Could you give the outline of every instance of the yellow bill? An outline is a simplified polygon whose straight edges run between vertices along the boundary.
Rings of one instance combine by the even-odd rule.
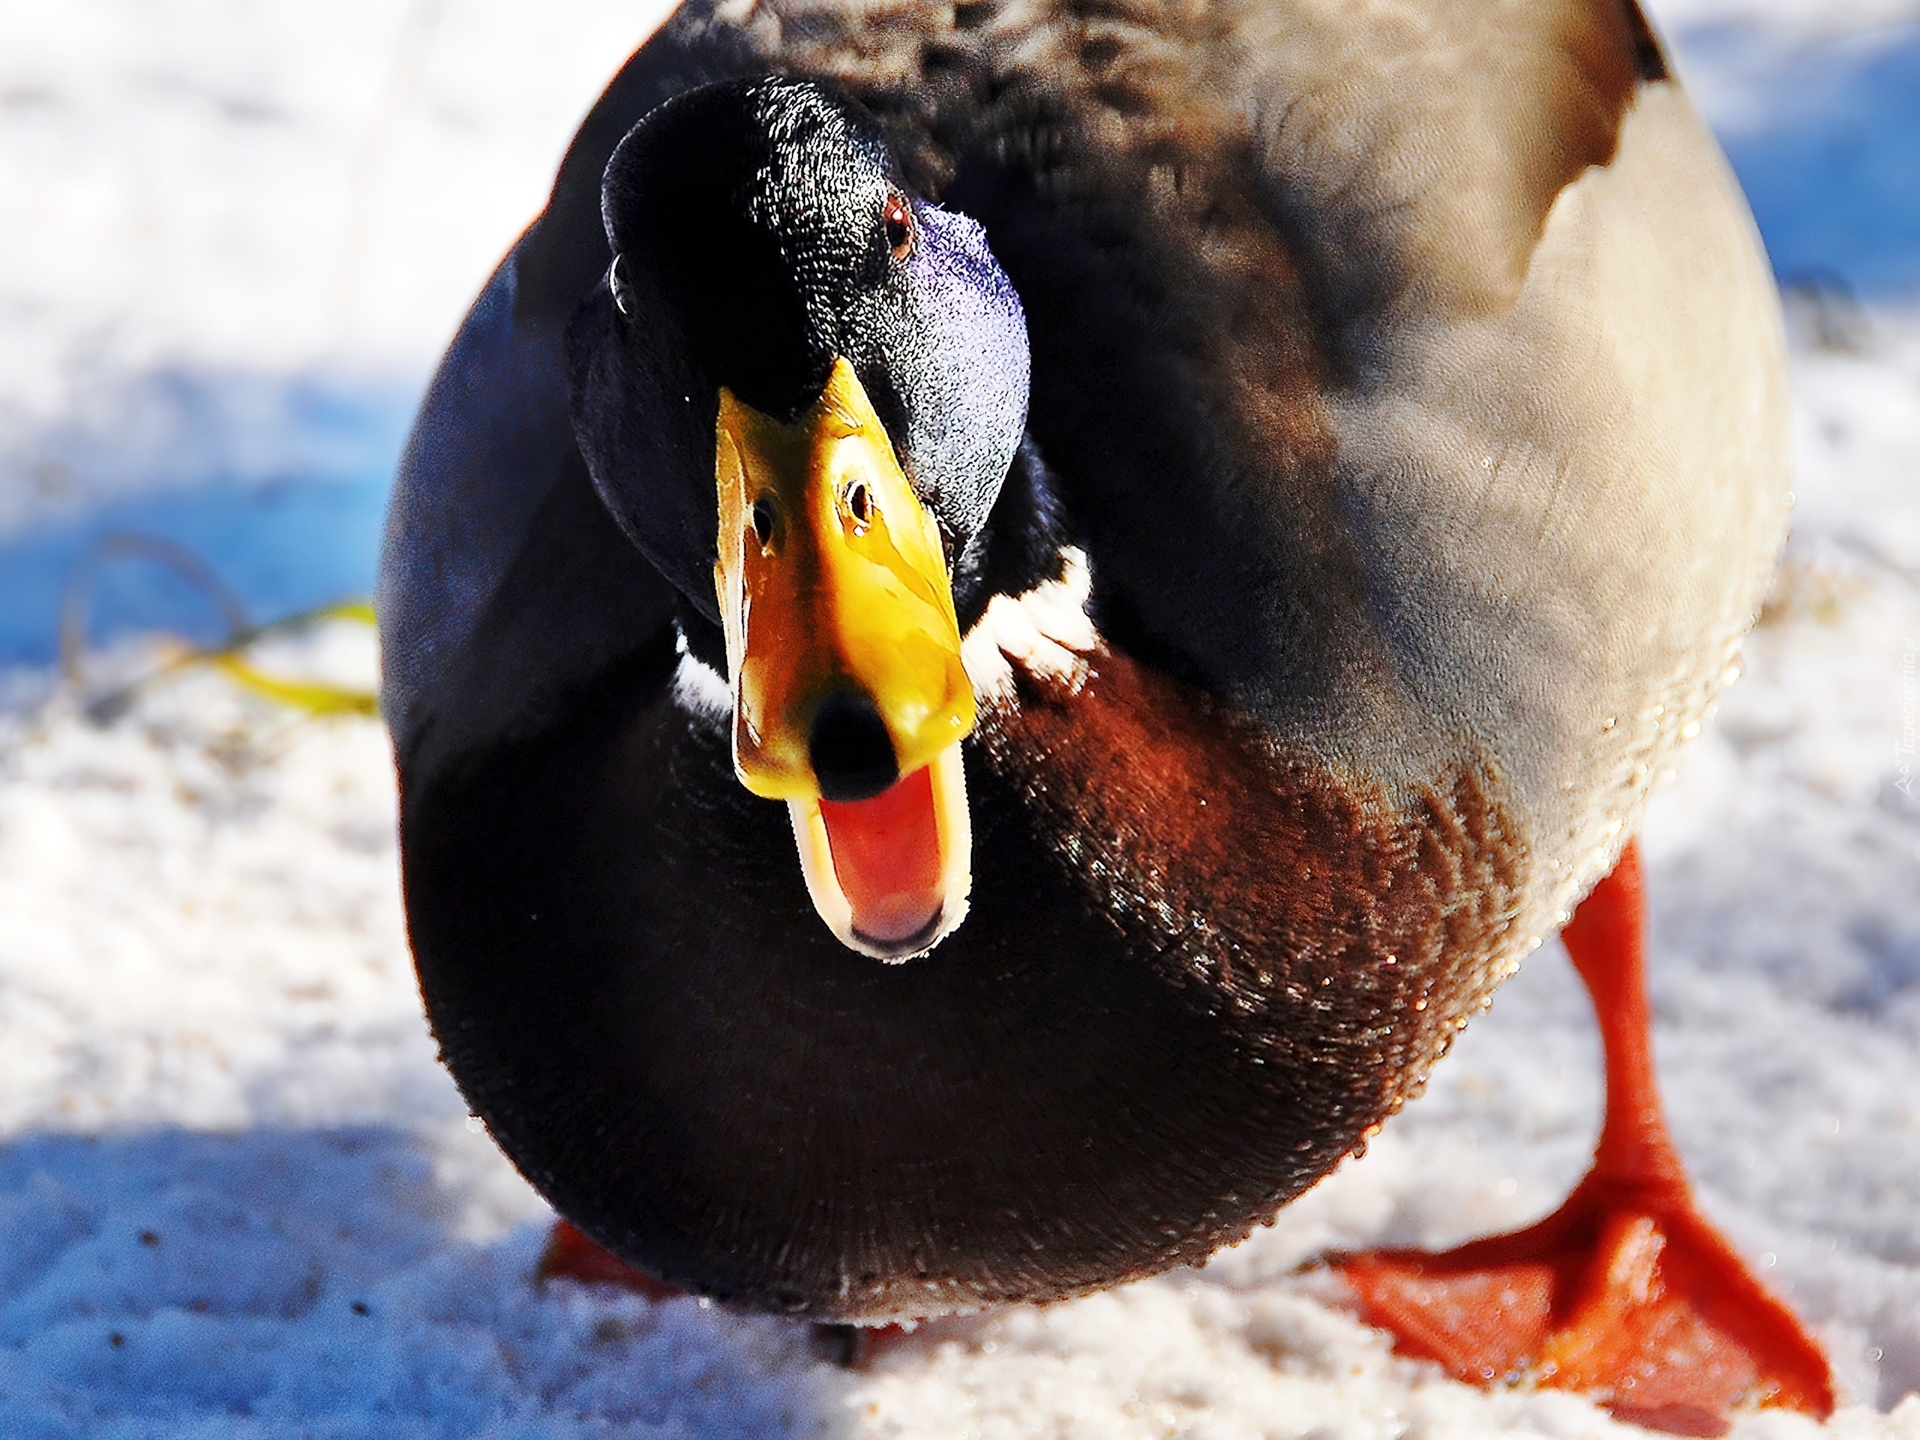
[[[734,712],[733,753],[738,778],[756,795],[787,800],[809,892],[828,927],[850,947],[890,960],[923,952],[960,923],[970,882],[970,840],[959,745],[975,723],[974,694],[964,668],[945,555],[936,522],[905,479],[885,430],[849,362],[839,358],[818,401],[790,425],[777,422],[721,390],[716,432],[718,535],[716,588],[725,634]]]

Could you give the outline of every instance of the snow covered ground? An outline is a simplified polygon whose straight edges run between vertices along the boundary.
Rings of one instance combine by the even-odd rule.
[[[199,672],[155,688],[104,728],[49,693],[60,585],[96,536],[120,528],[170,535],[209,559],[257,618],[370,588],[381,499],[414,396],[471,293],[538,202],[573,124],[653,11],[586,0],[285,0],[0,0],[0,598],[0,1091],[0,1435],[30,1437],[1021,1436],[1569,1436],[1625,1430],[1576,1397],[1473,1392],[1401,1359],[1288,1272],[1324,1245],[1447,1240],[1539,1214],[1580,1172],[1598,1115],[1597,1048],[1579,990],[1554,947],[1535,957],[1369,1153],[1212,1265],[1058,1307],[927,1325],[858,1375],[818,1364],[793,1325],[531,1283],[547,1212],[471,1126],[420,1021],[397,900],[390,769],[375,723],[294,718]],[[1919,1438],[1920,1325],[1920,770],[1914,744],[1920,613],[1920,16],[1911,0],[1672,0],[1657,10],[1748,188],[1791,296],[1801,460],[1795,540],[1743,680],[1648,822],[1657,1040],[1677,1132],[1709,1209],[1829,1341],[1847,1397],[1832,1434]],[[129,559],[104,572],[94,631],[107,670],[141,662],[140,625],[205,630],[209,607],[163,570]],[[374,664],[366,633],[344,623],[282,645],[281,662],[366,677]],[[1740,1433],[1787,1440],[1819,1427],[1763,1414]]]

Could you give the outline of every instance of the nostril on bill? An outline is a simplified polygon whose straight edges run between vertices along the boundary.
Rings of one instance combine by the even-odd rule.
[[[809,733],[809,756],[823,798],[843,802],[868,799],[890,788],[899,778],[897,760],[886,725],[870,698],[859,693],[839,693],[827,698],[816,714]]]

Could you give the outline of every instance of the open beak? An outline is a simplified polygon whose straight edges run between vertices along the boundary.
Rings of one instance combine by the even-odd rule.
[[[721,389],[717,424],[718,552],[715,581],[725,634],[734,710],[735,772],[753,794],[787,800],[808,891],[822,919],[844,945],[878,958],[897,961],[924,952],[960,924],[970,886],[970,835],[960,744],[975,722],[974,692],[960,660],[960,639],[938,526],[900,470],[889,439],[849,362],[839,358],[818,401],[791,425],[778,423]]]

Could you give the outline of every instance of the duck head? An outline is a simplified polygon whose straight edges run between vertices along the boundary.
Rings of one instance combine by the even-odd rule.
[[[962,921],[970,882],[970,840],[960,743],[974,725],[974,691],[961,662],[952,566],[984,527],[1024,429],[1030,362],[1021,305],[975,223],[914,196],[869,115],[815,83],[775,78],[702,87],[660,106],[623,139],[605,170],[601,207],[613,263],[568,333],[573,427],[597,491],[626,534],[680,593],[689,652],[723,660],[731,696],[734,770],[753,794],[787,802],[808,891],[823,922],[849,947],[889,961],[924,953]]]

